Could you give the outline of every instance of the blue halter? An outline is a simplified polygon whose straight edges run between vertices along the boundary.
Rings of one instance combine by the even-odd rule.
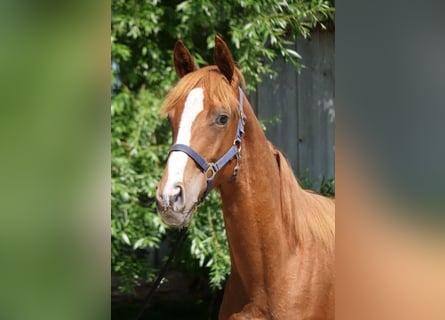
[[[239,87],[239,105],[240,117],[238,123],[237,132],[232,146],[220,159],[215,162],[208,162],[189,146],[182,144],[176,144],[172,146],[169,152],[178,151],[183,152],[194,160],[204,174],[207,180],[207,187],[205,192],[199,201],[202,202],[212,189],[214,177],[226,164],[234,158],[236,157],[237,163],[234,169],[233,177],[236,178],[239,168],[239,163],[241,147],[241,140],[244,133],[244,126],[247,118],[243,111],[243,93],[241,87]]]

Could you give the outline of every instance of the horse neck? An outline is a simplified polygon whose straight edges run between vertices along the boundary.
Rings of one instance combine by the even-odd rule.
[[[239,175],[235,181],[225,183],[220,186],[226,230],[232,261],[232,268],[236,265],[240,274],[246,273],[248,277],[262,277],[262,271],[269,268],[271,263],[278,263],[280,259],[284,261],[291,252],[290,243],[286,236],[286,227],[281,215],[280,186],[280,178],[278,166],[270,145],[249,103],[246,103],[245,110],[248,119],[245,128],[246,132],[242,142],[242,149]],[[256,270],[252,271],[252,266],[257,266]]]

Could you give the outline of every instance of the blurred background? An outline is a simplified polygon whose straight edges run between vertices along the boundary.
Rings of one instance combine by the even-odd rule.
[[[93,2],[15,1],[6,0],[0,2],[0,150],[0,319],[99,319],[109,312],[109,298],[103,299],[102,293],[109,290],[109,269],[110,245],[109,236],[110,184],[109,125],[110,4]]]

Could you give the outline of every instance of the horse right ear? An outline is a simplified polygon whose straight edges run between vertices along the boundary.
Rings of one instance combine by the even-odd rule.
[[[214,60],[219,69],[229,82],[230,83],[232,79],[235,67],[235,63],[233,59],[232,55],[228,47],[224,41],[220,37],[216,35],[215,37]]]
[[[177,40],[174,50],[174,64],[176,72],[179,78],[181,78],[187,74],[194,71],[198,69],[198,68],[193,59],[189,51],[185,46],[181,40]]]

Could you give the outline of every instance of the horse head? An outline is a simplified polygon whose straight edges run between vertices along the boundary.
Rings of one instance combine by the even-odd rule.
[[[187,225],[197,204],[204,198],[213,187],[217,187],[222,183],[229,181],[236,176],[241,146],[241,137],[244,132],[245,117],[241,107],[244,99],[241,87],[244,82],[242,75],[235,65],[232,55],[227,46],[221,38],[215,37],[214,59],[215,65],[199,69],[193,59],[191,54],[181,41],[177,42],[174,49],[174,64],[177,75],[180,79],[176,86],[170,91],[162,107],[162,111],[167,114],[173,135],[173,146],[170,151],[165,170],[157,188],[156,196],[158,209],[164,222],[169,225],[180,227]]]

